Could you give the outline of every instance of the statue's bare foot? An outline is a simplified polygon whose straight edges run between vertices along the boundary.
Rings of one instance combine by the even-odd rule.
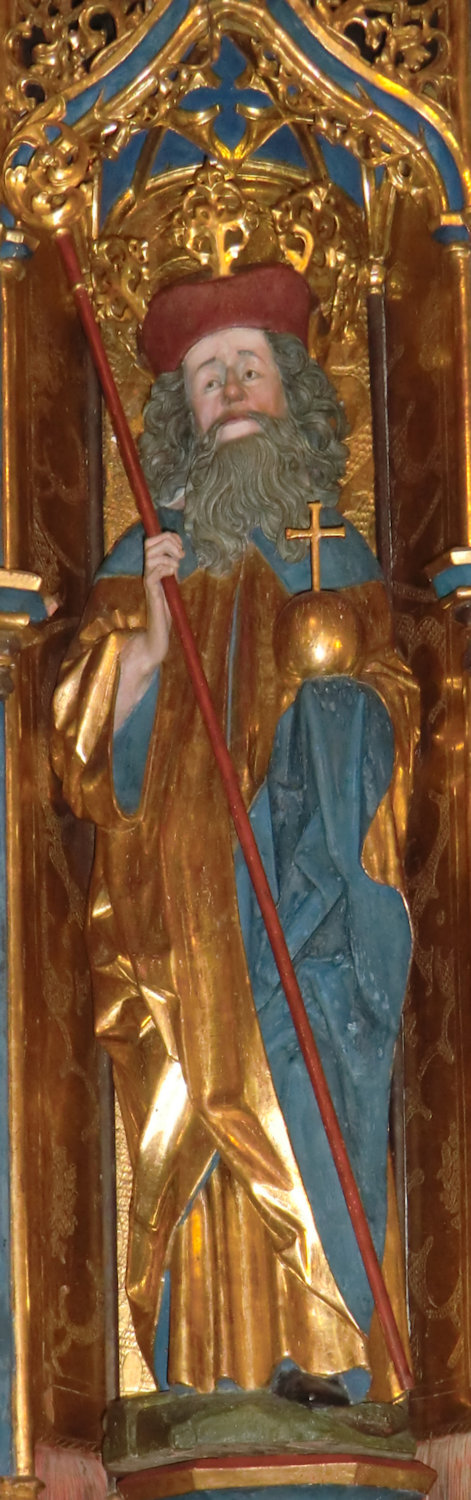
[[[328,1378],[309,1374],[297,1369],[292,1369],[288,1371],[281,1371],[276,1377],[271,1388],[275,1394],[291,1401],[295,1401],[308,1406],[338,1405],[345,1406],[350,1404],[348,1392],[341,1378],[336,1376]]]

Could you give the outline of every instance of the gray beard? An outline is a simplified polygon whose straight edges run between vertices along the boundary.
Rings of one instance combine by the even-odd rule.
[[[309,524],[308,502],[315,498],[309,472],[309,461],[313,453],[293,417],[277,419],[253,413],[263,431],[245,437],[228,441],[216,447],[217,429],[212,428],[204,437],[195,440],[185,493],[184,524],[200,566],[219,574],[227,573],[244,554],[252,530],[257,526],[273,542],[284,560],[295,562],[305,557],[306,542],[285,540],[285,529],[289,526],[306,528]]]

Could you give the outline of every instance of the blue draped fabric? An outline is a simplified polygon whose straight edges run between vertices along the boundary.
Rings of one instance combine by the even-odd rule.
[[[278,725],[267,780],[251,808],[251,820],[281,921],[377,1250],[382,1259],[386,1220],[386,1174],[390,1077],[410,954],[410,926],[400,892],[369,879],[361,865],[361,850],[368,827],[390,780],[394,755],[393,732],[388,713],[374,690],[345,677],[307,681]],[[241,851],[237,851],[236,866],[239,906],[253,992],[273,1079],[327,1258],[344,1299],[361,1327],[367,1332],[373,1308],[372,1296],[272,953]]]

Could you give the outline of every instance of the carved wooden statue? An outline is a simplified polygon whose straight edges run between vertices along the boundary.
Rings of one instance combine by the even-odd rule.
[[[160,580],[176,573],[237,770],[390,1292],[402,1325],[400,1250],[388,1163],[388,1111],[392,1062],[410,956],[409,920],[401,892],[401,863],[416,707],[414,683],[392,648],[389,613],[378,564],[363,539],[335,510],[345,459],[345,417],[328,379],[307,353],[310,292],[295,270],[281,265],[250,269],[232,278],[176,284],[155,295],[144,324],[141,344],[158,377],[146,410],[142,458],[165,531],[145,544],[139,524],[122,538],[102,567],[55,696],[55,762],[72,808],[98,825],[88,927],[98,1034],[110,1051],[134,1171],[127,1282],[137,1338],[159,1385],[214,1390],[222,1379],[248,1389],[273,1383],[278,1391],[306,1392],[306,1377],[341,1375],[336,1399],[359,1399],[371,1385],[380,1400],[398,1392],[373,1315],[371,1294],[272,955],[239,849],[234,847],[220,779],[169,618]],[[323,525],[313,544],[321,588],[310,591],[310,554],[303,534],[311,507]]]
[[[407,1420],[428,1448],[422,1459],[445,1467],[459,1441],[466,1493],[470,1427],[469,1014],[469,635],[471,597],[470,19],[460,0],[391,6],[390,0],[7,0],[1,38],[2,567],[0,569],[0,1126],[5,1178],[0,1196],[0,1303],[5,1355],[0,1363],[0,1490],[5,1500],[36,1500],[46,1476],[49,1500],[72,1493],[73,1457],[86,1465],[98,1495],[116,1478],[123,1500],[165,1500],[194,1490],[237,1489],[260,1500],[308,1484],[322,1500],[428,1494],[434,1477],[415,1455]],[[423,724],[408,810],[420,682]],[[392,1165],[406,1222],[399,1234]],[[410,1353],[402,1276],[407,1259]],[[54,776],[49,755],[54,688]],[[389,1154],[390,1081],[396,1054]]]

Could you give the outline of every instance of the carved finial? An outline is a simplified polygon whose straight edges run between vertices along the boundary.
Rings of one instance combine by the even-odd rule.
[[[234,178],[224,171],[221,167],[205,163],[195,175],[195,185],[186,193],[180,210],[175,221],[175,232],[177,243],[188,250],[203,267],[208,267],[216,276],[230,275],[233,263],[240,255],[259,222],[259,214],[255,201],[242,192]]]
[[[41,116],[27,122],[20,139],[13,138],[5,155],[3,167],[5,195],[9,208],[22,224],[38,229],[56,230],[69,227],[82,216],[85,208],[90,159],[90,151],[85,141],[63,121],[65,106],[63,98],[59,96],[42,109]],[[20,159],[26,145],[30,149],[28,161]]]

